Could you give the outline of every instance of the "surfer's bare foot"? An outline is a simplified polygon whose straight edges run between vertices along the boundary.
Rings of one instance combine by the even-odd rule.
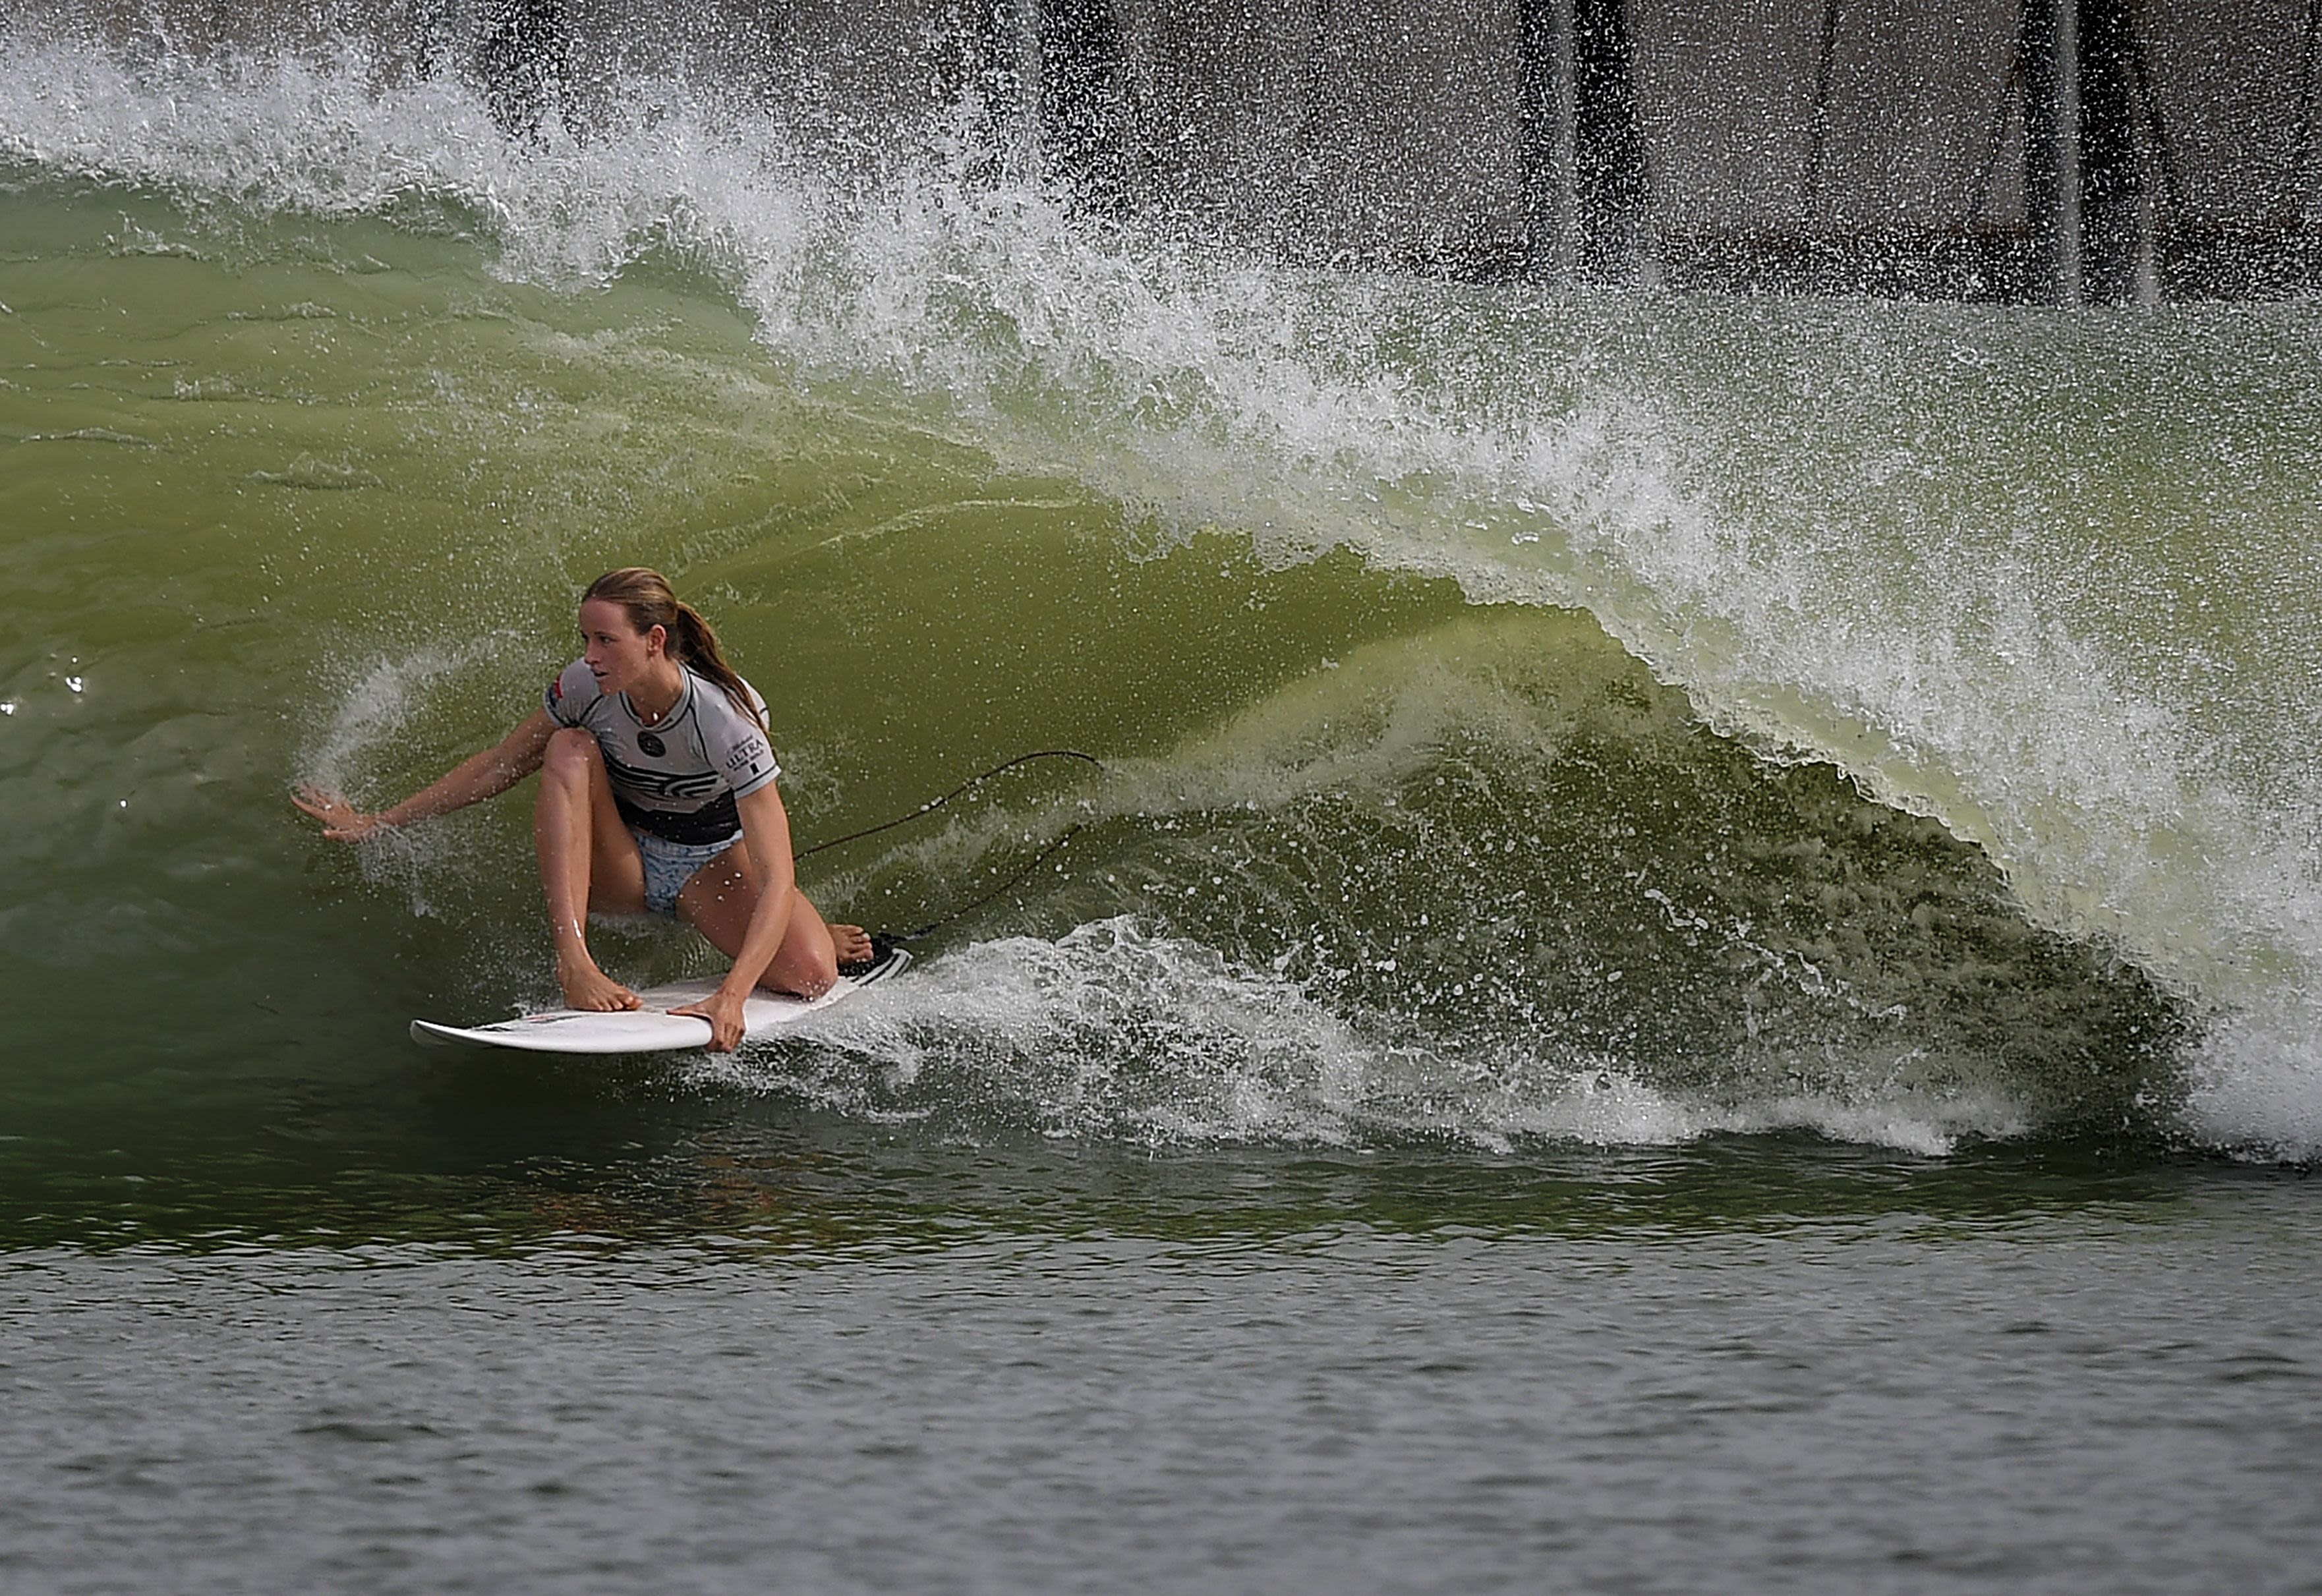
[[[869,935],[862,926],[848,925],[834,925],[829,927],[836,963],[843,965],[864,962],[873,957],[873,944]]]
[[[611,1012],[638,1009],[643,1003],[634,991],[608,976],[590,960],[584,955],[577,958],[559,958],[558,979],[568,1006],[573,1009],[594,1012]]]

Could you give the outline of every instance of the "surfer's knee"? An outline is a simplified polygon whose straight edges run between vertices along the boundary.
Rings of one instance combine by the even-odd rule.
[[[795,958],[785,962],[790,966],[784,972],[784,988],[807,999],[819,998],[836,984],[838,975],[835,955],[827,938],[818,939],[820,945],[800,950]]]
[[[582,728],[565,728],[553,733],[549,739],[544,754],[543,768],[544,775],[562,780],[590,780],[595,768],[602,763],[602,752],[593,734]]]

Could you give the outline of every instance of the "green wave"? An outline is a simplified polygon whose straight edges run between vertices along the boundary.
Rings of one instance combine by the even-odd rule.
[[[146,1172],[352,1156],[406,1170],[442,1154],[401,1022],[415,1011],[480,1013],[549,995],[521,801],[462,816],[356,857],[315,840],[284,802],[301,778],[389,799],[519,717],[570,651],[573,593],[611,564],[655,562],[709,611],[770,700],[802,840],[905,810],[966,772],[1031,746],[1083,746],[1111,767],[1096,781],[1034,774],[928,829],[820,862],[809,885],[833,912],[909,925],[979,895],[1073,820],[1084,825],[1051,868],[942,933],[923,983],[790,1053],[699,1069],[715,1090],[785,1092],[852,1116],[1136,1141],[1647,1142],[1788,1126],[1938,1152],[1962,1135],[2170,1134],[2189,1091],[2199,1012],[2104,942],[2038,923],[1976,843],[1871,797],[1844,771],[1711,725],[1585,610],[1476,601],[1476,580],[1284,534],[1279,519],[1187,515],[1103,488],[1104,440],[1083,473],[1031,469],[1024,424],[929,405],[906,383],[839,379],[782,359],[722,283],[668,257],[585,291],[507,279],[475,239],[395,219],[185,209],[145,193],[40,180],[0,196],[12,252],[0,266],[0,505],[20,617],[0,645],[0,867],[13,885],[0,915],[19,1208],[78,1188],[100,1144]],[[687,944],[612,935],[614,953],[648,973],[699,959]]]

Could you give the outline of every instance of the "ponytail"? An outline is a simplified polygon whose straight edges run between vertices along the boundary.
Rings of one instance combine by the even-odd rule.
[[[674,617],[670,631],[679,661],[718,685],[745,716],[764,726],[765,715],[754,704],[747,686],[726,657],[717,635],[706,618],[684,601],[674,601]]]
[[[713,628],[699,612],[677,598],[665,578],[649,568],[623,568],[605,573],[589,586],[582,601],[601,600],[621,606],[638,633],[643,634],[658,625],[665,631],[670,655],[680,664],[716,684],[743,716],[763,727],[767,717],[753,701],[749,689],[727,660]]]

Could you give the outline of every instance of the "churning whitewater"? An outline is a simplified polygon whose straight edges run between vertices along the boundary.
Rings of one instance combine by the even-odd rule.
[[[804,841],[884,816],[1020,748],[1075,742],[1107,760],[1103,777],[1032,780],[831,863],[816,895],[838,911],[912,924],[969,900],[1075,825],[1052,863],[942,934],[922,971],[828,1017],[804,1044],[688,1066],[701,1085],[789,1093],[849,1115],[1142,1141],[1655,1141],[1787,1126],[1938,1153],[1963,1135],[2133,1135],[2303,1158],[2322,1145],[2322,873],[2313,844],[2322,677],[2312,654],[2322,329],[2313,305],[2088,314],[1561,290],[1280,265],[1184,217],[1108,221],[1035,181],[972,100],[924,118],[846,113],[810,83],[771,108],[689,72],[639,78],[515,136],[471,94],[341,44],[327,53],[127,51],[20,29],[0,66],[2,446],[27,583],[56,599],[0,657],[0,743],[49,740],[2,791],[23,901],[11,944],[125,948],[268,993],[266,925],[315,893],[352,892],[431,990],[478,1007],[545,995],[520,816],[465,816],[337,871],[250,817],[298,778],[396,791],[511,723],[566,639],[568,595],[602,566],[645,558],[699,588],[770,695]],[[132,611],[176,639],[180,696],[125,691]],[[124,760],[171,752],[169,825],[138,832]],[[67,530],[95,505],[138,534],[84,545]],[[682,964],[695,950],[637,937],[640,967]],[[233,631],[263,590],[270,631]]]

